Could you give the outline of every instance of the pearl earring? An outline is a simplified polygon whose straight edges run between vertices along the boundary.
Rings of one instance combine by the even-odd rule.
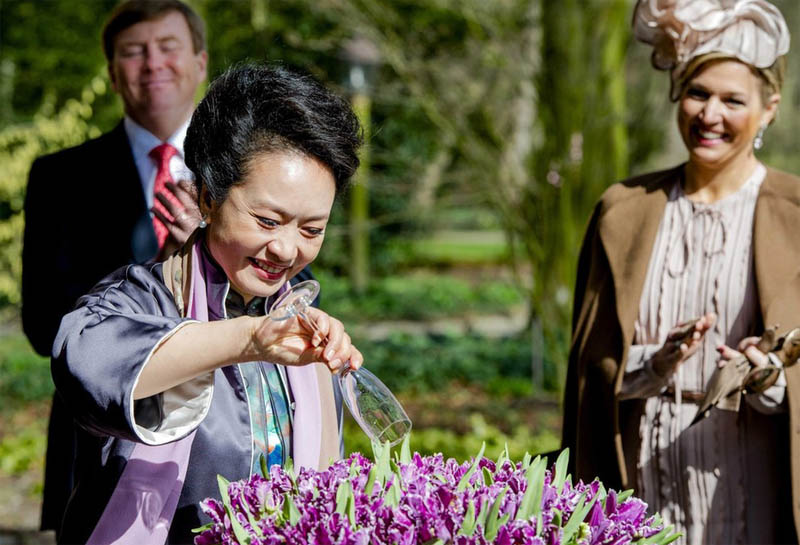
[[[759,129],[755,138],[754,137],[753,146],[755,150],[759,150],[763,147],[764,143],[763,138],[766,127],[764,124]]]
[[[207,223],[205,217],[203,217],[200,221],[198,225],[198,228],[202,229],[206,228],[208,224]]]

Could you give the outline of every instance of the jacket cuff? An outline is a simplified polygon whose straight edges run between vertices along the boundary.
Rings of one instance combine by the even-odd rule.
[[[150,397],[138,400],[133,399],[133,393],[136,389],[142,372],[150,362],[152,356],[158,348],[185,325],[199,322],[190,319],[180,323],[163,336],[154,346],[146,358],[137,375],[130,393],[128,418],[131,423],[131,427],[139,440],[146,444],[155,446],[181,439],[196,429],[208,414],[213,396],[215,371],[204,374]]]

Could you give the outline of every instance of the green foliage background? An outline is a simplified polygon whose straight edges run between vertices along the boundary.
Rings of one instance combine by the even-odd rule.
[[[472,264],[485,253],[489,262],[513,261],[518,267],[518,281],[528,299],[532,324],[557,359],[563,361],[576,257],[586,219],[599,194],[610,184],[630,174],[681,162],[685,154],[673,126],[674,108],[667,100],[668,76],[649,67],[649,48],[632,42],[628,25],[634,0],[362,0],[190,0],[191,4],[207,19],[211,77],[233,63],[249,59],[279,61],[301,66],[340,90],[344,65],[339,53],[343,41],[358,34],[376,43],[383,60],[374,86],[370,145],[370,215],[371,267],[378,278],[389,273],[400,275],[421,264],[438,266],[414,239],[429,238],[444,228],[473,232],[501,229],[507,241],[498,248],[444,243],[451,249],[445,265]],[[111,128],[122,114],[118,98],[109,89],[99,38],[101,22],[114,4],[114,0],[0,0],[0,306],[18,307],[22,213],[27,172],[34,157],[77,143]],[[779,122],[768,132],[762,156],[771,165],[797,173],[800,169],[793,136],[800,97],[797,56],[792,51]],[[345,205],[338,209],[317,268],[342,276],[350,260]],[[800,20],[800,2],[776,0],[793,29]],[[80,184],[79,173],[63,173],[63,183]],[[444,294],[440,306],[464,293],[456,289]]]
[[[349,260],[346,198],[339,203],[315,269],[325,286],[323,306],[347,323],[380,320],[427,320],[473,313],[501,313],[527,299],[532,335],[493,338],[398,333],[382,339],[356,338],[372,369],[423,416],[465,397],[449,424],[416,427],[411,448],[424,452],[442,451],[462,459],[475,453],[485,439],[492,457],[508,442],[512,457],[557,448],[558,395],[566,359],[574,268],[583,230],[594,202],[605,187],[631,174],[671,166],[685,159],[685,151],[674,126],[675,108],[668,100],[668,75],[651,69],[649,47],[632,42],[629,29],[632,0],[188,0],[207,21],[211,78],[235,62],[250,60],[278,61],[301,66],[340,91],[345,66],[338,52],[346,39],[361,35],[375,42],[382,56],[372,95],[370,151],[370,256],[373,279],[365,294],[355,297],[346,278]],[[71,146],[111,129],[122,116],[120,101],[110,89],[100,43],[101,24],[117,0],[0,0],[0,313],[12,319],[20,304],[21,251],[25,189],[29,168],[35,157]],[[21,337],[0,335],[0,473],[17,474],[41,463],[48,401],[52,392],[48,361],[34,356]],[[768,132],[761,158],[772,166],[800,174],[794,134],[800,115],[800,58],[791,51],[778,121]],[[472,283],[447,274],[453,268],[487,268],[510,263],[516,267],[516,280],[491,278]],[[772,0],[786,15],[790,30],[800,25],[800,1]],[[363,435],[348,421],[346,434],[348,450],[370,451]],[[79,172],[65,172],[60,183],[80,185]],[[530,380],[532,359],[543,373],[535,388]],[[539,397],[548,402],[543,406],[517,405]],[[525,420],[543,414],[544,422]]]

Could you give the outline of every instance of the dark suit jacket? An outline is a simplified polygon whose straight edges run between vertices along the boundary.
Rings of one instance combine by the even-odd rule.
[[[579,259],[574,299],[572,340],[564,399],[563,446],[570,449],[570,473],[586,482],[599,476],[606,486],[617,489],[636,488],[636,458],[640,442],[639,423],[643,408],[643,400],[619,400],[628,349],[633,342],[634,326],[653,246],[668,198],[668,189],[681,175],[681,167],[643,175],[612,186],[602,196],[589,223]],[[780,324],[782,333],[800,324],[800,256],[796,242],[800,221],[800,178],[769,168],[756,202],[753,230],[753,257],[760,307],[761,324]],[[768,417],[785,425],[786,433],[766,460],[783,468],[786,480],[778,484],[776,493],[785,498],[782,528],[790,535],[793,530],[792,518],[800,529],[800,368],[799,364],[785,368],[789,414]],[[796,542],[795,535],[787,536],[790,542]]]
[[[139,176],[124,127],[121,121],[112,131],[78,146],[38,158],[31,167],[25,202],[25,225],[23,250],[22,313],[23,329],[34,348],[41,355],[49,356],[62,317],[71,310],[78,298],[86,293],[107,274],[128,263],[142,263],[156,256],[158,247]],[[69,408],[55,395],[50,418],[41,529],[58,529],[71,490],[75,439]]]
[[[22,319],[25,333],[37,352],[49,356],[55,335],[62,317],[71,310],[78,297],[88,292],[104,276],[126,264],[144,262],[156,256],[158,248],[142,187],[123,125],[119,123],[112,131],[78,146],[36,159],[31,168],[25,204],[25,223],[23,254],[22,301]]]

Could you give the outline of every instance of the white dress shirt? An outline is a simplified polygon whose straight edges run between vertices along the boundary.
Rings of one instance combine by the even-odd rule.
[[[163,143],[162,141],[146,129],[138,124],[126,115],[124,121],[124,128],[127,135],[142,186],[148,209],[152,208],[154,200],[153,193],[154,182],[157,171],[157,164],[149,155],[152,149]],[[176,182],[182,179],[194,180],[194,176],[185,164],[184,159],[183,145],[189,123],[189,119],[171,136],[165,141],[177,149],[178,153],[170,159],[170,170],[173,178]]]

